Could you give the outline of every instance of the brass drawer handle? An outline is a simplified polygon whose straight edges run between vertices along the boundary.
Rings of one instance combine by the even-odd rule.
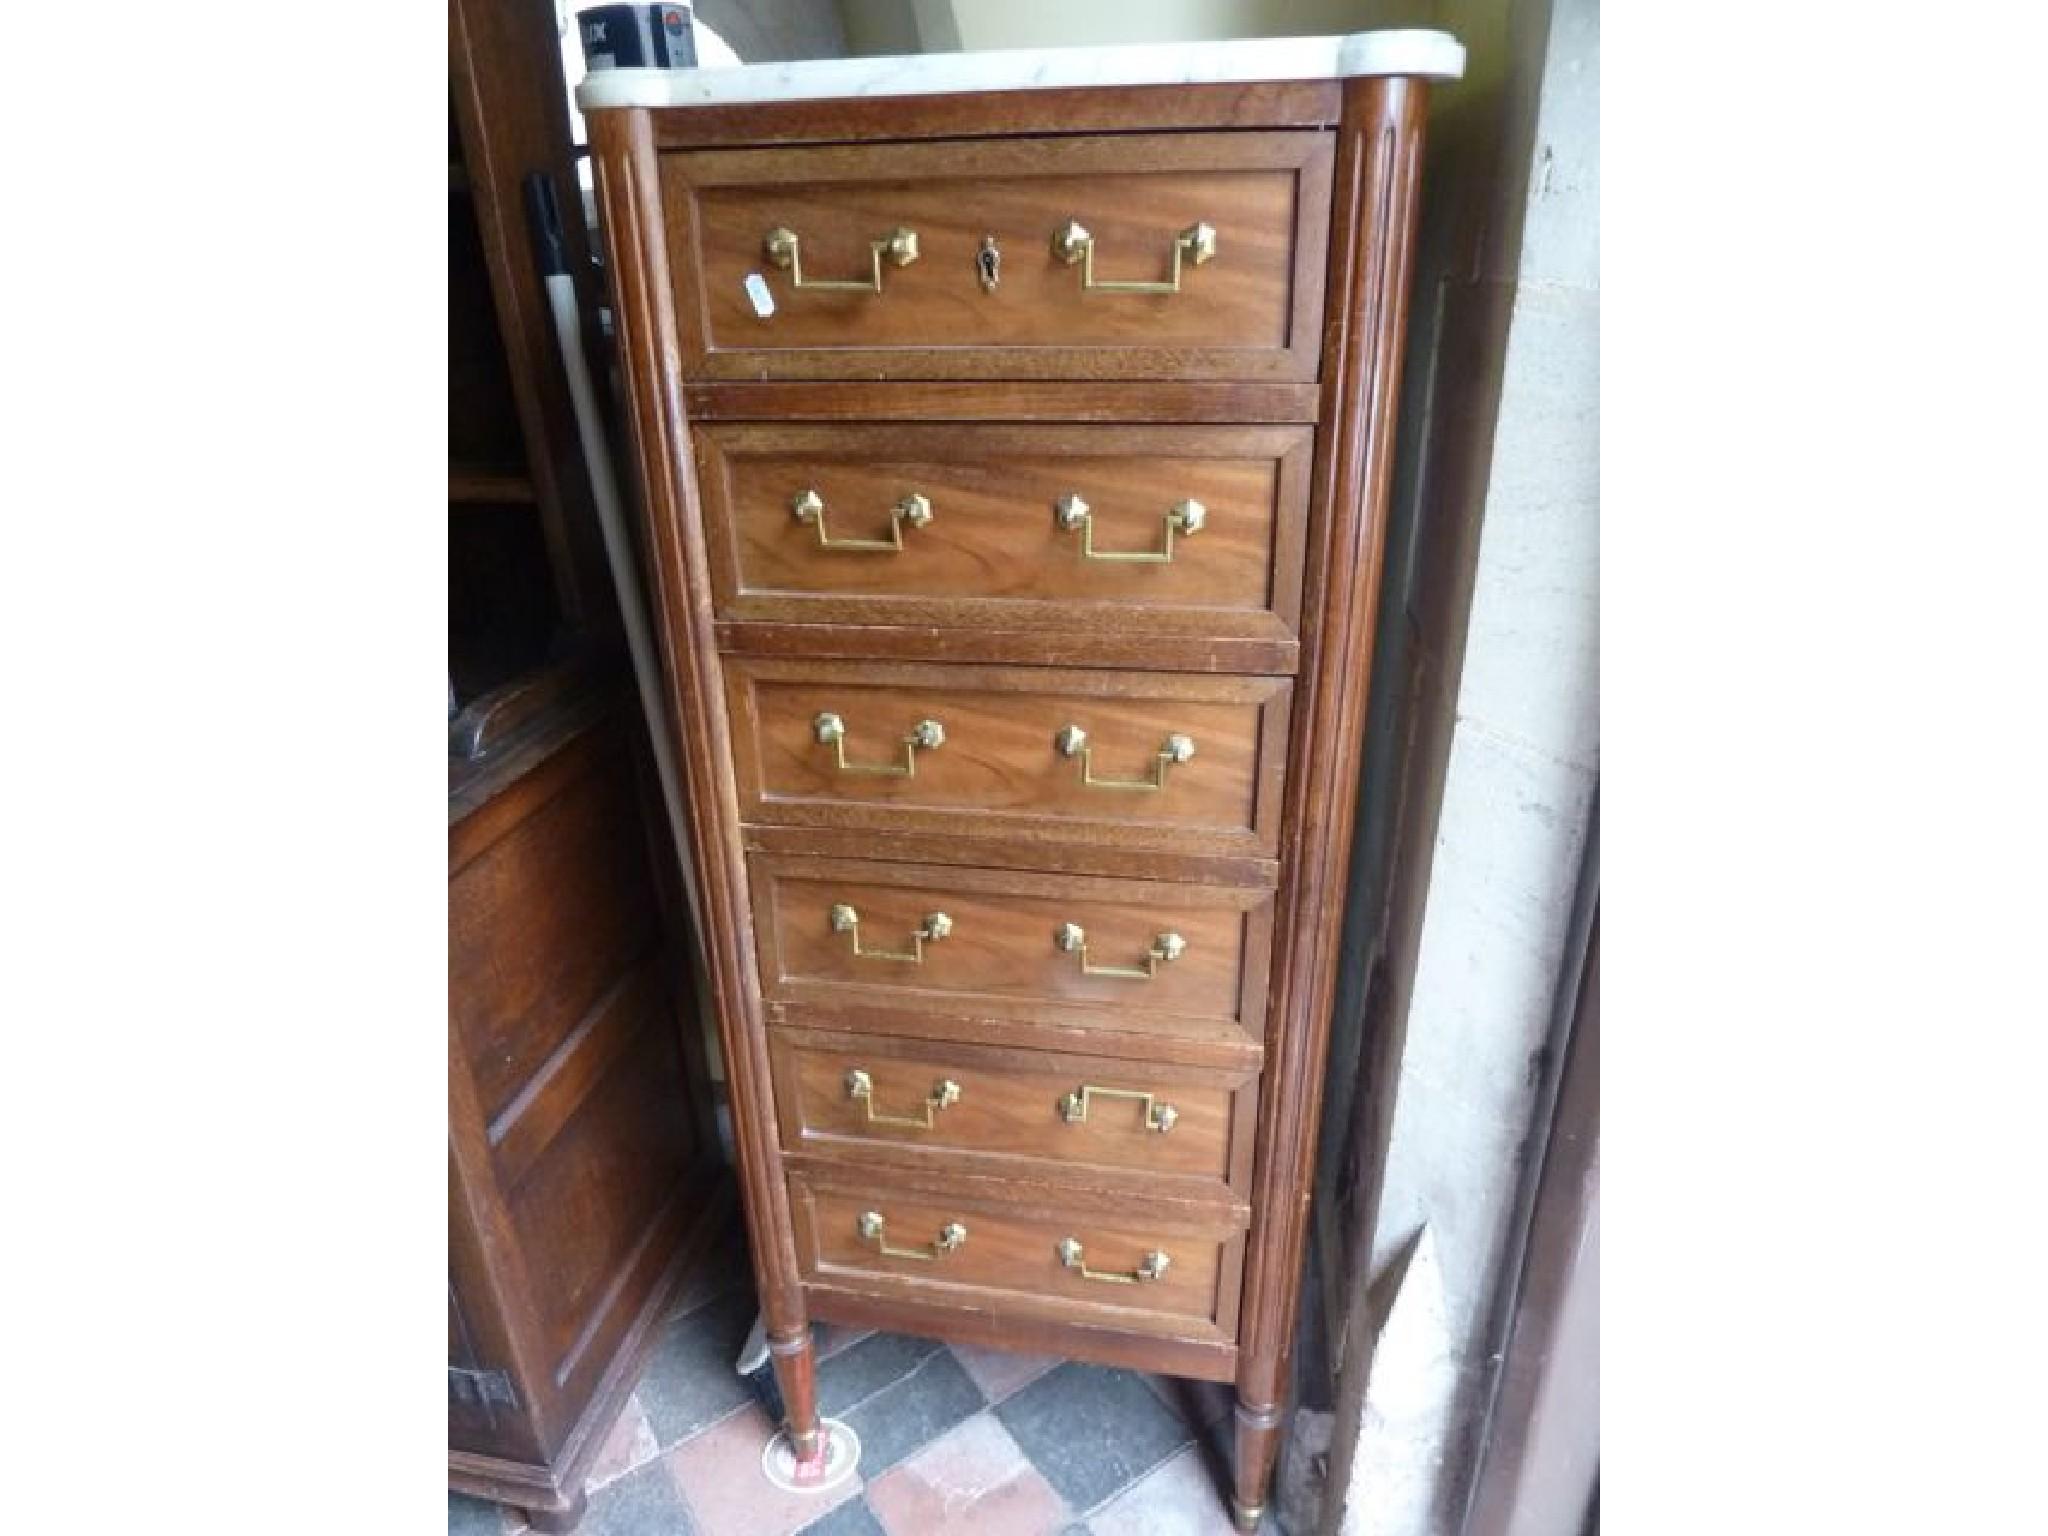
[[[898,267],[907,266],[919,257],[918,235],[909,228],[899,227],[870,242],[872,267],[870,277],[854,279],[807,279],[802,275],[798,234],[785,227],[778,227],[766,234],[763,247],[765,257],[773,266],[789,271],[792,288],[804,290],[883,292],[883,258]]]
[[[1078,953],[1082,974],[1148,980],[1156,977],[1160,963],[1177,960],[1188,946],[1182,936],[1171,931],[1158,934],[1140,966],[1130,967],[1091,964],[1088,959],[1085,930],[1071,922],[1062,925],[1055,933],[1055,945],[1064,952]]]
[[[1083,1245],[1073,1237],[1066,1237],[1058,1244],[1056,1251],[1061,1262],[1065,1267],[1078,1270],[1084,1279],[1111,1283],[1130,1284],[1153,1282],[1163,1279],[1170,1266],[1170,1257],[1165,1251],[1156,1249],[1147,1252],[1133,1272],[1099,1271],[1088,1268],[1085,1263]]]
[[[879,1114],[873,1108],[873,1084],[870,1073],[855,1067],[847,1073],[844,1081],[847,1095],[863,1104],[867,1124],[885,1125],[927,1130],[933,1128],[935,1114],[958,1102],[962,1092],[958,1083],[944,1078],[936,1084],[923,1103],[921,1117]]]
[[[1179,1112],[1172,1104],[1158,1101],[1153,1093],[1118,1089],[1085,1084],[1059,1101],[1059,1112],[1067,1124],[1079,1124],[1088,1122],[1091,1099],[1097,1097],[1130,1099],[1140,1102],[1145,1129],[1163,1134],[1169,1132],[1177,1122]]]
[[[1082,771],[1081,780],[1086,786],[1125,790],[1156,791],[1164,789],[1168,768],[1189,762],[1195,754],[1195,744],[1191,737],[1179,733],[1171,734],[1155,755],[1150,777],[1133,779],[1098,777],[1092,771],[1092,748],[1088,744],[1086,731],[1075,723],[1062,727],[1055,739],[1056,748],[1067,757],[1079,757]]]
[[[859,916],[855,908],[846,904],[836,904],[831,908],[829,919],[833,932],[851,933],[853,952],[857,957],[921,964],[924,960],[924,943],[941,940],[952,931],[952,919],[942,911],[927,914],[921,926],[911,933],[911,951],[897,951],[863,948],[859,933]]]
[[[1149,563],[1172,563],[1176,535],[1193,536],[1206,524],[1206,507],[1195,499],[1184,499],[1163,514],[1164,533],[1159,550],[1122,551],[1099,551],[1094,548],[1092,510],[1078,494],[1067,493],[1055,501],[1056,520],[1063,531],[1083,531],[1082,558],[1102,562]]]
[[[1180,292],[1184,253],[1197,266],[1207,263],[1217,255],[1217,230],[1206,222],[1197,222],[1175,236],[1171,247],[1169,275],[1165,281],[1096,280],[1093,271],[1095,237],[1076,220],[1072,219],[1052,234],[1052,253],[1065,264],[1082,264],[1082,290],[1147,294],[1175,294]]]
[[[891,1247],[885,1239],[885,1219],[880,1212],[867,1211],[858,1218],[857,1228],[862,1239],[875,1243],[878,1252],[884,1256],[925,1261],[934,1261],[964,1245],[968,1235],[966,1227],[960,1222],[948,1222],[941,1229],[935,1241],[922,1247],[912,1248]]]
[[[823,712],[814,717],[813,726],[814,737],[819,744],[833,746],[835,753],[835,764],[839,772],[888,776],[914,777],[916,772],[916,754],[919,749],[935,750],[944,745],[945,733],[942,724],[934,719],[921,720],[902,741],[903,758],[901,763],[855,763],[847,761],[845,745],[847,730],[842,717],[833,712]]]
[[[827,528],[825,503],[816,488],[807,488],[791,499],[792,514],[797,521],[814,527],[819,547],[832,551],[898,553],[903,550],[902,529],[905,523],[914,528],[923,528],[933,521],[934,513],[930,501],[919,493],[909,493],[891,508],[888,538],[879,539],[833,538]]]

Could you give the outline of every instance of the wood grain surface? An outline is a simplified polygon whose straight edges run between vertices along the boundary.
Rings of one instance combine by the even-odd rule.
[[[763,994],[774,1001],[968,1011],[983,1017],[1052,1019],[1083,1028],[1099,1022],[1123,1034],[1260,1038],[1270,893],[1237,888],[857,861],[789,860],[760,856],[753,861]],[[1080,954],[1060,949],[1054,936],[1068,922],[1084,928],[1092,965],[1136,967],[1162,932],[1181,935],[1186,951],[1148,978],[1084,973]],[[853,935],[833,930],[830,912],[841,903],[857,909],[863,947],[908,952],[911,934],[935,911],[953,922],[948,937],[925,945],[921,964],[854,953]]]
[[[1276,844],[1290,690],[1284,678],[1215,678],[1107,671],[732,659],[725,665],[729,708],[735,729],[737,790],[746,823],[924,833],[965,840],[953,853],[961,862],[1010,864],[1003,845],[1024,840],[1230,855],[1271,855]],[[1060,748],[1061,731],[1078,725],[1086,735],[1086,774],[1093,779],[1158,783],[1157,790],[1087,782],[1080,756]],[[904,741],[926,720],[941,724],[944,743],[907,753]],[[1184,735],[1196,745],[1188,761],[1161,764],[1170,737]],[[828,713],[843,722],[845,736],[836,744],[817,739],[817,718]],[[914,767],[914,774],[862,772],[877,767]]]
[[[687,374],[715,378],[1315,378],[1330,165],[1327,133],[1296,132],[992,140],[978,142],[676,152],[662,156],[665,213],[682,302],[677,305]],[[1184,267],[1180,293],[1083,292],[1081,269],[1054,256],[1051,236],[1073,218],[1096,236],[1098,280],[1163,281],[1176,235],[1201,220],[1218,229],[1216,258]],[[765,237],[778,228],[796,232],[804,276],[838,281],[872,277],[871,243],[901,226],[916,231],[920,255],[909,266],[884,265],[881,292],[799,289],[764,256]],[[975,257],[991,234],[1003,254],[997,288],[982,289]],[[767,282],[774,313],[759,315],[745,285],[751,273]]]
[[[1057,1179],[1063,1171],[1083,1170],[1138,1197],[1169,1184],[1179,1198],[1238,1204],[1237,1190],[1248,1181],[1255,1101],[1249,1091],[1254,1075],[999,1047],[783,1030],[771,1036],[782,1137],[787,1150],[849,1162],[976,1171],[1023,1181]],[[1119,1095],[1147,1095],[1175,1111],[1170,1130],[1151,1129],[1144,1099]],[[1086,1087],[1105,1092],[1089,1098],[1086,1118],[1074,1123],[1063,1111],[1066,1100]],[[924,1112],[937,1084],[956,1084],[959,1097],[947,1107]],[[866,1072],[873,1092],[866,1102],[848,1092],[848,1073]]]
[[[980,1297],[1021,1317],[1061,1320],[1092,1315],[1130,1330],[1228,1338],[1235,1319],[1236,1286],[1228,1272],[1241,1246],[1241,1234],[1221,1222],[1198,1226],[1181,1217],[1154,1219],[1128,1208],[1122,1217],[1034,1209],[1027,1205],[903,1190],[871,1175],[857,1188],[824,1184],[808,1173],[794,1180],[800,1243],[807,1275],[907,1298],[938,1291]],[[1124,1284],[1089,1278],[1060,1262],[1057,1246],[1066,1237],[1081,1242],[1088,1267],[1114,1273],[1134,1271],[1153,1250],[1167,1253],[1170,1266],[1157,1282]],[[923,1260],[889,1255],[860,1233],[859,1218],[870,1211],[884,1217],[884,1241],[892,1248],[928,1249],[949,1222],[966,1226],[968,1237],[956,1250]]]
[[[1054,135],[1183,129],[1331,128],[1339,121],[1343,105],[1339,81],[1254,82],[1207,89],[1170,85],[1117,88],[1071,88],[884,98],[848,98],[712,105],[649,113],[662,149],[967,138],[1012,134]]]
[[[723,1186],[708,1122],[697,1115],[682,1063],[683,976],[665,952],[635,787],[634,726],[625,697],[613,690],[596,704],[572,694],[527,722],[520,751],[493,765],[492,794],[451,811],[449,827],[449,947],[450,1485],[536,1511],[567,1513],[651,1346],[667,1301],[708,1242]]]
[[[722,620],[825,625],[925,625],[1119,634],[1138,629],[1166,641],[1189,636],[1294,641],[1298,615],[1311,436],[1307,427],[1005,426],[720,425],[695,434],[699,481],[710,526],[717,611]],[[833,539],[890,539],[891,509],[913,493],[927,498],[932,518],[922,527],[902,527],[900,551],[829,548],[791,508],[806,490],[820,495]],[[1097,553],[1163,553],[1167,513],[1187,499],[1204,508],[1200,532],[1174,538],[1169,561],[1090,559],[1081,533],[1061,528],[1054,509],[1069,494],[1087,503]],[[1161,643],[1159,659],[1173,666],[1174,647]]]

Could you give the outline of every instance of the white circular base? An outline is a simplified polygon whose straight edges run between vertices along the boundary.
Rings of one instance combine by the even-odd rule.
[[[786,1428],[778,1431],[764,1447],[761,1458],[763,1473],[774,1486],[792,1492],[820,1492],[835,1488],[855,1473],[862,1449],[857,1433],[840,1420],[820,1418],[823,1455],[807,1463],[798,1463]]]

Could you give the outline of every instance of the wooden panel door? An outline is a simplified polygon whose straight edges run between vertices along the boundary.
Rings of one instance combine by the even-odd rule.
[[[684,1056],[684,975],[665,939],[638,800],[632,717],[615,693],[601,709],[578,703],[544,716],[500,754],[460,766],[449,831],[450,1485],[525,1508],[539,1519],[574,1517],[586,1471],[626,1396],[673,1291],[715,1231],[722,1181],[709,1128],[697,1115]]]

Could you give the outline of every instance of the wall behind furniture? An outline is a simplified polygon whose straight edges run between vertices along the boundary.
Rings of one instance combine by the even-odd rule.
[[[746,63],[844,57],[850,50],[839,9],[810,0],[695,0],[694,10]]]
[[[1448,0],[1438,18],[1473,50],[1470,77],[1434,102],[1375,695],[1346,957],[1349,987],[1340,991],[1318,1203],[1340,1371],[1322,1529],[1380,1536],[1428,1536],[1460,1530],[1526,1212],[1523,1164],[1539,1153],[1556,1054],[1557,990],[1575,965],[1575,898],[1594,821],[1599,768],[1598,667],[1598,0]],[[1355,1053],[1354,1083],[1340,1088],[1345,1045]]]
[[[962,48],[991,49],[1057,45],[1094,45],[1283,36],[1315,36],[1397,26],[1426,25],[1430,5],[1389,3],[1385,0],[1115,0],[1037,0],[1025,5],[1012,0],[950,0]]]
[[[851,53],[862,56],[893,56],[958,50],[960,43],[949,0],[839,0],[838,9]]]
[[[1434,6],[1423,0],[1115,0],[864,0],[841,0],[839,10],[851,49],[858,55],[1141,43],[1338,34],[1378,28],[1431,25]]]

